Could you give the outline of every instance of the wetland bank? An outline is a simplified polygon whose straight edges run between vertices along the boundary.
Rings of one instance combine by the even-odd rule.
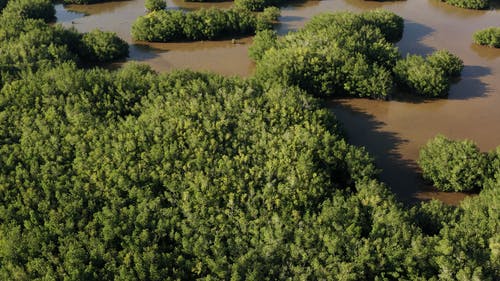
[[[403,37],[397,44],[402,54],[427,54],[440,49],[448,49],[463,60],[465,66],[460,80],[453,83],[448,99],[422,100],[403,95],[393,98],[390,102],[356,98],[329,100],[329,106],[342,123],[349,139],[353,144],[365,146],[375,158],[377,164],[383,171],[381,177],[393,190],[400,200],[408,202],[436,198],[448,203],[456,204],[466,195],[461,193],[445,193],[436,191],[421,180],[416,163],[419,148],[429,139],[439,133],[455,138],[475,140],[483,151],[492,149],[500,143],[500,62],[500,50],[472,44],[472,34],[477,30],[496,25],[500,23],[500,12],[494,8],[480,11],[457,8],[435,0],[398,1],[394,2],[376,2],[356,0],[341,0],[337,1],[304,1],[282,7],[280,23],[277,27],[278,33],[282,35],[302,27],[313,15],[328,11],[360,11],[383,8],[394,12],[405,19],[405,29]],[[84,6],[69,5],[57,7],[59,21],[65,26],[73,26],[83,33],[97,28],[115,32],[130,44],[130,60],[146,63],[159,72],[175,69],[207,70],[230,76],[250,76],[255,64],[248,58],[248,48],[252,41],[251,37],[237,38],[233,40],[206,41],[183,43],[156,43],[134,42],[130,35],[130,27],[136,18],[144,14],[144,0],[132,0],[97,4]],[[168,8],[190,10],[202,7],[230,7],[232,2],[208,3],[188,3],[181,1],[167,1]]]

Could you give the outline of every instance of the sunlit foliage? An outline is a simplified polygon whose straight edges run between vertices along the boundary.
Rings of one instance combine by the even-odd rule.
[[[177,10],[163,10],[151,12],[147,15],[139,17],[132,26],[132,35],[135,40],[140,40],[156,42],[163,42],[189,40],[202,40],[209,39],[226,38],[230,36],[240,36],[253,34],[258,30],[272,28],[272,23],[269,17],[254,14],[247,10],[239,9],[220,10],[220,9],[211,8],[209,9],[202,9],[191,12],[185,12]]]
[[[500,27],[490,27],[483,30],[476,31],[473,35],[473,39],[476,44],[485,45],[496,48],[500,48]]]

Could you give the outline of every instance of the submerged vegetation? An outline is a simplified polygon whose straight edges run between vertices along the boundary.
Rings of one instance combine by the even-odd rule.
[[[351,145],[345,140],[333,115],[314,94],[333,94],[335,90],[375,96],[390,92],[394,67],[402,59],[392,42],[402,35],[401,17],[378,11],[360,15],[348,14],[324,15],[314,19],[301,31],[279,38],[272,32],[259,33],[250,53],[259,62],[257,75],[248,79],[228,78],[213,74],[186,71],[158,74],[145,65],[129,64],[117,71],[78,67],[79,61],[92,56],[97,61],[106,61],[125,55],[125,45],[114,34],[98,31],[84,34],[36,19],[21,18],[14,14],[3,13],[0,17],[0,229],[0,280],[331,280],[500,280],[500,153],[498,149],[486,155],[490,164],[485,169],[488,176],[479,195],[455,207],[433,201],[408,208],[397,202],[388,188],[377,180],[378,171],[365,149]],[[442,51],[424,60],[450,77],[460,72],[461,65],[456,57]],[[436,159],[442,153],[439,145],[429,156]],[[453,154],[460,158],[455,146],[450,145]],[[468,179],[453,184],[468,186]],[[276,12],[271,10],[266,17],[271,19]]]
[[[485,45],[496,48],[500,48],[500,27],[490,27],[483,30],[476,31],[473,35],[473,39],[475,43],[481,45]]]

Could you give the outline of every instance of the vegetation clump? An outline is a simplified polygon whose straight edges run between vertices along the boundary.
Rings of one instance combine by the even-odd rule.
[[[473,35],[473,39],[475,43],[481,45],[485,45],[496,48],[500,48],[500,27],[490,27],[483,30],[476,31]]]
[[[4,14],[9,14],[17,16],[22,18],[41,19],[47,22],[52,22],[55,18],[55,8],[50,0],[9,0],[2,12]]]
[[[148,11],[152,12],[153,11],[157,11],[164,10],[167,6],[166,1],[164,0],[146,0],[145,3],[145,7]]]
[[[399,24],[403,20],[396,16],[388,16],[386,12],[373,11],[358,15],[348,12],[315,16],[302,30],[279,39],[265,42],[270,37],[275,37],[269,33],[263,33],[256,38],[255,46],[250,48],[251,56],[257,60],[256,77],[263,80],[276,81],[287,84],[298,86],[308,92],[318,96],[349,95],[382,98],[387,97],[392,90],[393,82],[391,71],[400,56],[396,48],[386,38],[396,38],[402,31]]]
[[[424,178],[431,181],[437,189],[444,191],[467,191],[482,187],[485,179],[487,167],[487,163],[485,155],[480,152],[476,144],[469,140],[455,141],[448,139],[442,135],[438,135],[427,143],[421,150],[418,162],[420,166]]]
[[[494,0],[440,0],[454,6],[461,8],[472,9],[480,10],[482,9],[486,9],[490,6],[489,2]]]
[[[321,14],[312,18],[303,29],[280,38],[270,32],[264,32],[256,35],[253,46],[249,49],[250,57],[257,61],[256,77],[260,79],[274,81],[297,86],[317,96],[331,96],[346,95],[386,99],[392,92],[395,84],[408,89],[413,93],[426,97],[442,97],[448,94],[452,78],[460,76],[463,66],[461,59],[445,50],[440,50],[425,58],[413,55],[401,60],[399,53],[393,43],[402,37],[404,27],[402,18],[388,11],[375,10],[359,14],[346,12]]]
[[[81,42],[82,42],[82,48],[81,55],[82,59],[89,61],[97,62],[108,62],[123,58],[128,56],[128,44],[120,38],[113,32],[104,32],[99,30],[95,30],[88,33],[83,34]]]
[[[393,70],[397,81],[401,86],[416,94],[426,97],[442,97],[448,94],[451,81],[451,78],[459,76],[463,68],[463,63],[461,59],[445,50],[437,51],[425,58],[415,55],[408,55],[404,60],[399,60]]]
[[[274,7],[288,3],[291,0],[235,0],[234,2],[236,7],[246,9],[252,11],[263,11],[265,8],[274,6]]]
[[[264,30],[256,33],[256,35],[254,36],[252,45],[249,48],[249,57],[256,61],[260,61],[265,52],[273,47],[277,45],[278,37],[277,32],[273,30]]]
[[[59,25],[49,25],[40,19],[26,19],[19,17],[15,14],[5,12],[0,17],[0,43],[2,47],[0,54],[0,88],[6,83],[15,80],[24,72],[35,72],[39,69],[55,66],[65,62],[79,63],[83,61],[93,63],[101,61],[108,61],[121,58],[128,53],[128,45],[113,34],[105,32],[96,31],[83,35],[79,33],[73,28],[69,29],[64,28]]]
[[[139,17],[132,27],[132,35],[135,40],[140,40],[156,42],[164,42],[186,40],[208,40],[227,37],[236,35],[237,36],[252,34],[260,28],[270,28],[270,17],[258,17],[248,10],[236,9],[223,10],[211,8],[209,9],[202,9],[192,12],[188,12],[169,10],[154,11],[145,16]]]

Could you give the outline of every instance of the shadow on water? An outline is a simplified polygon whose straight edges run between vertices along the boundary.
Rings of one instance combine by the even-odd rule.
[[[63,4],[55,4],[54,6],[56,13],[57,22],[70,22],[88,15],[86,13],[68,10],[67,10]]]
[[[470,194],[455,192],[450,193],[437,191],[433,186],[424,181],[420,171],[416,162],[403,158],[399,151],[400,147],[410,142],[394,132],[384,130],[386,124],[378,120],[372,115],[358,108],[350,103],[350,100],[332,100],[328,102],[329,109],[334,113],[341,124],[348,140],[352,144],[365,147],[368,152],[373,156],[377,167],[382,170],[379,179],[387,185],[396,196],[398,200],[408,205],[412,205],[421,201],[427,201],[433,199],[438,199],[448,204],[456,205],[465,197]]]
[[[165,52],[162,50],[160,50],[153,47],[147,45],[137,44],[130,44],[129,47],[129,58],[130,58],[136,61],[145,61],[153,59],[159,56],[160,53]]]
[[[474,98],[485,97],[492,91],[487,84],[483,83],[480,78],[491,74],[491,70],[488,68],[480,66],[465,66],[462,72],[461,78],[459,82],[452,85],[448,99],[451,100],[465,100]]]
[[[499,10],[500,8],[500,0],[490,0],[490,9],[493,10]]]
[[[403,38],[396,44],[404,58],[408,54],[427,55],[435,51],[435,49],[426,45],[422,42],[424,38],[431,35],[435,30],[425,25],[415,22],[409,20],[405,20]]]
[[[408,142],[408,140],[403,139],[395,133],[381,130],[386,124],[376,119],[370,114],[359,109],[352,105],[341,101],[334,100],[329,102],[329,107],[334,113],[339,121],[343,124],[343,128],[350,143],[359,146],[364,146],[371,155],[375,158],[375,162],[378,168],[382,169],[380,179],[388,185],[401,201],[408,203],[416,202],[413,196],[418,190],[418,179],[415,165],[409,161],[403,159],[397,150],[399,146]]]
[[[275,29],[278,35],[282,36],[287,34],[290,32],[298,31],[296,30],[298,29],[295,25],[295,23],[303,21],[305,21],[304,17],[288,15],[284,15],[286,16],[281,16],[278,23],[275,27]]]

